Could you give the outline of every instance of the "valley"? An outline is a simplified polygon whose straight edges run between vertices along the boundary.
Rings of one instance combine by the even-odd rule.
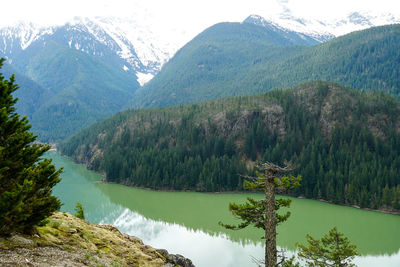
[[[288,88],[312,80],[323,80],[336,82],[356,89],[382,91],[398,98],[398,68],[395,67],[399,59],[398,40],[399,25],[388,25],[351,33],[335,38],[330,23],[322,29],[313,22],[308,22],[315,30],[306,29],[296,20],[291,22],[284,20],[271,21],[252,14],[240,23],[219,23],[208,28],[184,45],[184,41],[177,37],[173,41],[160,39],[159,33],[133,19],[105,18],[75,18],[61,26],[42,26],[26,23],[21,23],[0,29],[0,55],[8,59],[5,73],[15,73],[23,91],[17,91],[19,112],[28,117],[41,141],[52,143],[59,142],[93,123],[124,109],[168,106],[202,101],[224,97],[262,93],[272,89]],[[353,13],[346,23],[357,29],[362,29],[369,25],[374,25],[376,18]],[[369,23],[356,25],[358,20]]]
[[[294,2],[276,1],[282,11],[266,17],[247,12],[240,20],[222,19],[207,25],[205,21],[195,21],[200,9],[189,18],[183,13],[173,17],[168,3],[162,13],[155,12],[149,3],[130,3],[129,16],[113,16],[111,11],[118,5],[109,5],[107,14],[73,17],[58,23],[36,24],[27,20],[0,27],[0,134],[0,239],[2,252],[16,248],[9,241],[19,234],[38,239],[50,231],[51,247],[57,247],[57,235],[63,235],[68,245],[57,249],[70,250],[76,245],[68,234],[77,235],[98,255],[90,259],[80,255],[82,265],[101,261],[101,253],[111,253],[113,263],[119,252],[112,248],[113,241],[101,240],[66,228],[67,222],[53,222],[63,218],[77,224],[112,224],[111,232],[137,236],[151,247],[168,250],[169,256],[144,245],[138,250],[150,252],[151,256],[126,256],[126,262],[143,262],[155,260],[154,267],[174,262],[167,257],[181,253],[197,266],[254,266],[265,256],[265,266],[277,247],[285,251],[286,258],[296,255],[301,264],[284,267],[306,266],[299,243],[305,243],[307,234],[320,238],[336,226],[357,248],[346,251],[359,267],[381,266],[396,267],[400,264],[400,28],[400,14],[353,11],[342,17],[316,19],[298,16],[290,7]],[[286,177],[276,169],[259,173],[257,166],[264,161],[284,166],[289,162],[294,166]],[[227,224],[248,227],[239,231],[226,230]],[[289,187],[293,176],[302,178],[299,186]],[[230,203],[243,203],[247,200],[251,203],[235,210]],[[281,224],[286,212],[290,213],[287,221]],[[285,209],[285,197],[292,205]],[[265,194],[257,192],[254,188],[265,189]]]
[[[243,190],[243,175],[254,175],[255,161],[283,163],[287,159],[299,167],[294,173],[302,175],[301,187],[289,192],[290,195],[326,200],[337,204],[356,205],[364,208],[398,210],[400,206],[400,187],[397,175],[400,170],[400,123],[400,106],[398,101],[382,94],[372,93],[361,93],[333,83],[315,82],[301,85],[290,89],[273,91],[260,95],[222,99],[201,103],[157,109],[131,110],[119,113],[88,128],[59,145],[60,151],[78,162],[86,164],[88,168],[105,174],[106,181],[160,190],[185,190],[209,192]]]

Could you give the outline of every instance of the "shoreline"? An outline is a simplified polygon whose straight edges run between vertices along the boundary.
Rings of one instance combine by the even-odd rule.
[[[194,193],[215,194],[237,194],[254,193],[258,193],[262,194],[262,192],[256,191],[228,191],[208,192],[189,190],[184,190],[162,189],[154,189],[145,187],[137,186],[133,186],[121,183],[110,182],[106,181],[106,178],[104,174],[93,170],[88,169],[86,163],[78,162],[71,157],[64,155],[58,150],[52,151],[58,153],[61,155],[68,158],[75,163],[85,165],[87,169],[101,175],[104,179],[95,183],[116,184],[139,189],[151,191],[162,192],[190,192]],[[344,204],[337,204],[327,200],[322,199],[318,199],[306,198],[304,196],[280,195],[282,196],[291,197],[300,199],[304,199],[313,200],[339,206],[349,207],[361,210],[376,212],[387,214],[400,216],[400,211],[382,209],[362,208],[356,205]]]
[[[226,191],[208,192],[188,190],[181,190],[163,189],[157,190],[159,189],[155,189],[144,187],[136,186],[132,186],[120,183],[110,182],[106,181],[104,176],[102,175],[104,179],[101,181],[96,181],[96,183],[109,184],[115,184],[129,187],[143,190],[159,192],[187,192],[191,193],[214,194],[240,194],[253,193],[264,194],[259,191]],[[396,211],[390,210],[380,209],[362,208],[356,205],[344,204],[337,204],[324,199],[318,199],[306,198],[303,196],[281,195],[278,196],[286,197],[290,197],[298,199],[303,199],[310,200],[327,203],[328,204],[346,207],[354,208],[359,210],[363,210],[387,214],[400,216],[400,211]]]

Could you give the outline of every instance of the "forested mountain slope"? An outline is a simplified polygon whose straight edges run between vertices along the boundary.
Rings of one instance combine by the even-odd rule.
[[[240,79],[255,66],[262,63],[275,64],[307,45],[312,45],[318,43],[314,40],[303,40],[295,33],[288,34],[275,28],[269,29],[249,23],[219,23],[205,30],[182,48],[163,66],[161,70],[150,82],[139,89],[132,100],[131,107],[155,107],[173,105],[182,103],[195,102],[222,97],[238,95],[247,95],[253,93],[247,83],[254,83],[250,79],[245,81]]]
[[[6,57],[8,64],[4,70],[5,74],[15,73],[17,82],[21,89],[17,91],[19,99],[18,112],[29,117],[35,132],[39,134],[39,140],[49,142],[56,142],[94,122],[123,109],[124,105],[132,98],[135,91],[139,86],[135,72],[124,65],[129,65],[112,50],[116,45],[107,35],[98,33],[104,43],[93,37],[94,32],[90,32],[82,25],[69,25],[46,29],[25,29],[22,24],[20,29],[11,27],[0,29],[0,57]]]
[[[47,43],[45,49],[36,50],[35,56],[30,58],[26,72],[45,88],[49,89],[54,95],[45,101],[31,116],[34,131],[39,134],[41,141],[58,141],[85,127],[122,109],[127,100],[132,97],[135,91],[139,86],[134,76],[122,70],[117,69],[98,59],[80,51],[63,47],[55,43]]]
[[[44,103],[55,94],[52,91],[44,88],[26,76],[17,71],[9,64],[5,63],[2,67],[1,72],[4,77],[9,78],[13,73],[18,84],[19,88],[15,93],[15,96],[19,99],[16,104],[17,112],[21,114],[29,117],[29,120],[31,120],[34,113]]]
[[[333,83],[313,82],[285,90],[276,90],[260,95],[222,99],[201,103],[158,109],[132,110],[121,112],[84,130],[59,146],[61,152],[79,162],[86,163],[89,168],[106,174],[106,181],[159,189],[210,191],[242,190],[242,178],[237,174],[248,174],[253,172],[254,162],[258,160],[280,163],[288,159],[298,166],[297,172],[303,176],[302,186],[290,193],[297,196],[302,195],[308,198],[315,198],[364,207],[400,209],[400,182],[398,178],[400,171],[400,103],[393,98],[380,93],[367,93],[349,89]]]
[[[247,95],[264,92],[276,88],[285,88],[304,82],[316,80],[324,80],[338,82],[356,89],[375,90],[384,92],[400,97],[400,24],[376,27],[342,36],[322,44],[311,46],[303,46],[311,43],[294,43],[286,42],[281,39],[272,39],[265,38],[265,28],[259,26],[234,23],[222,23],[207,29],[184,47],[165,65],[157,76],[147,84],[136,92],[130,107],[156,107],[207,100],[235,95]]]
[[[132,97],[135,91],[139,86],[135,76],[114,68],[94,57],[80,51],[63,47],[54,42],[48,42],[45,46],[36,48],[33,44],[29,49],[24,51],[28,58],[24,67],[24,71],[28,76],[8,64],[1,72],[7,77],[14,73],[20,88],[16,93],[20,100],[17,106],[18,112],[29,117],[35,131],[40,137],[40,141],[54,142],[64,138],[89,125],[122,109],[124,104]]]

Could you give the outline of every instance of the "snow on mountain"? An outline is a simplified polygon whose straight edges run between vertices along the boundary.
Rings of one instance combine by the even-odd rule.
[[[10,64],[15,56],[35,43],[40,41],[45,42],[53,37],[67,46],[96,56],[106,56],[114,61],[116,56],[120,61],[115,65],[126,71],[135,73],[138,78],[138,82],[142,85],[148,81],[161,69],[162,65],[172,57],[175,52],[198,33],[188,32],[184,25],[180,28],[168,28],[168,23],[154,22],[154,17],[139,14],[128,18],[105,17],[83,18],[76,18],[60,26],[54,26],[40,27],[31,23],[20,23],[16,25],[0,29],[0,53],[8,58]],[[311,38],[319,42],[324,42],[333,38],[353,31],[386,24],[400,23],[400,18],[390,14],[378,14],[354,12],[341,19],[322,21],[296,17],[288,9],[283,12],[266,18],[255,15],[248,17],[246,21],[254,24],[283,32],[287,31],[296,32],[300,38]]]
[[[358,30],[369,28],[374,26],[378,26],[391,24],[400,23],[400,17],[397,17],[392,14],[380,14],[364,13],[354,12],[349,14],[346,18],[334,21],[328,25],[331,31],[335,36],[339,36]]]
[[[258,15],[250,15],[250,16],[246,18],[243,22],[244,23],[248,23],[263,27],[267,29],[281,34],[287,37],[285,38],[291,39],[291,35],[296,35],[294,36],[298,37],[303,40],[310,40],[310,39],[314,41],[310,44],[315,44],[315,42],[320,42],[328,40],[334,37],[328,34],[313,34],[315,35],[310,34],[306,34],[298,31],[294,31],[288,28],[283,27],[277,23],[273,21],[267,20],[262,17]]]
[[[53,32],[53,27],[40,27],[31,23],[27,23],[21,22],[13,26],[6,27],[0,30],[0,38],[2,39],[0,43],[0,52],[5,55],[12,54],[16,48],[19,50],[24,50],[34,42],[44,35],[51,35]]]
[[[154,75],[150,73],[145,73],[137,72],[137,75],[138,79],[137,79],[140,85],[142,86],[149,81],[154,77]]]
[[[281,14],[280,16],[274,17],[264,18],[260,16],[256,15],[252,15],[248,17],[245,21],[252,21],[252,23],[263,27],[270,28],[277,28],[283,30],[288,30],[296,32],[300,35],[306,35],[310,37],[319,42],[324,42],[331,39],[335,37],[335,35],[328,31],[326,28],[322,27],[318,21],[307,20],[299,18],[294,17],[288,14]]]
[[[55,39],[67,46],[95,56],[103,56],[112,53],[120,58],[123,62],[118,65],[126,71],[132,71],[137,74],[139,83],[143,84],[148,81],[159,71],[161,67],[168,59],[172,57],[182,44],[175,43],[161,38],[148,27],[132,19],[110,18],[98,17],[96,18],[75,18],[64,25],[51,27],[40,27],[31,23],[20,23],[16,25],[0,29],[0,53],[8,58],[10,63],[15,55],[26,49],[35,42],[45,42],[50,39]]]
[[[93,20],[99,25],[115,40],[116,40],[122,49],[120,55],[123,58],[128,59],[132,54],[132,48],[144,66],[148,66],[157,65],[157,69],[163,64],[171,57],[172,57],[177,47],[172,48],[165,44],[165,40],[161,40],[150,28],[144,27],[139,23],[132,19],[110,18],[97,18]]]
[[[400,23],[400,17],[396,17],[391,14],[373,14],[369,12],[353,12],[344,18],[333,20],[322,21],[296,17],[291,14],[290,10],[286,10],[286,12],[265,18],[257,15],[252,15],[245,20],[251,19],[254,24],[266,27],[269,25],[283,29],[287,29],[298,33],[307,35],[320,42],[324,42],[333,38],[339,36],[355,31],[377,26],[385,25],[389,24]]]
[[[157,66],[158,62],[145,59],[140,59],[135,52],[135,47],[131,41],[129,40],[122,34],[117,31],[110,30],[108,26],[102,24],[95,20],[86,18],[76,18],[65,25],[58,28],[55,34],[61,42],[68,42],[68,46],[95,56],[103,57],[106,62],[115,61],[114,56],[120,59],[116,66],[128,71],[152,72],[157,71]]]
[[[155,75],[159,71],[161,67],[168,59],[172,57],[179,47],[178,44],[163,39],[150,27],[132,18],[100,17],[90,19],[86,18],[75,18],[70,24],[81,24],[86,26],[91,34],[100,42],[104,42],[107,40],[102,36],[106,35],[110,37],[118,46],[116,53],[130,65],[131,69],[142,73]]]

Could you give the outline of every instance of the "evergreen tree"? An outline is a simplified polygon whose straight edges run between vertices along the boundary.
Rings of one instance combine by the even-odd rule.
[[[400,135],[395,128],[400,117],[400,103],[392,98],[374,93],[362,93],[330,83],[314,82],[291,89],[272,91],[262,95],[237,98],[221,99],[209,102],[158,109],[129,110],[118,114],[85,130],[58,147],[60,151],[79,161],[86,159],[91,162],[90,169],[105,173],[107,181],[160,189],[212,191],[222,191],[243,190],[243,183],[237,173],[253,175],[252,162],[257,160],[281,163],[286,159],[299,166],[296,172],[304,177],[302,186],[290,192],[294,196],[323,199],[335,203],[377,209],[400,210],[400,193],[396,190],[400,182],[397,175],[400,171]],[[321,108],[329,102],[333,112],[327,112]],[[148,177],[159,177],[161,181],[157,182]],[[379,129],[379,134],[374,134],[373,128]],[[372,118],[367,120],[361,116]],[[389,120],[381,120],[382,116]],[[337,101],[343,98],[347,101]]]
[[[219,223],[227,229],[242,229],[251,224],[258,228],[265,229],[265,266],[270,267],[277,265],[276,232],[276,226],[280,223],[286,221],[290,215],[290,211],[283,215],[278,214],[277,211],[282,207],[289,207],[291,200],[287,199],[275,199],[275,191],[278,189],[284,190],[293,189],[300,185],[301,176],[283,176],[281,175],[294,169],[290,164],[286,164],[285,168],[271,163],[267,162],[257,167],[264,172],[262,174],[260,171],[258,177],[249,177],[252,181],[245,180],[245,188],[250,189],[256,189],[264,191],[266,199],[258,201],[248,198],[249,202],[241,205],[232,203],[228,206],[234,216],[244,221],[244,222],[236,226]]]
[[[85,220],[84,210],[82,204],[79,202],[77,202],[75,207],[74,209],[76,213],[75,214],[76,217],[81,219]]]
[[[59,176],[62,169],[56,170],[50,159],[41,158],[44,153],[50,149],[51,146],[34,143],[37,136],[29,132],[30,126],[26,117],[21,118],[16,112],[14,105],[18,100],[11,95],[18,88],[13,74],[8,81],[0,73],[0,235],[8,235],[13,232],[23,232],[30,233],[34,226],[60,208],[61,203],[57,198],[51,195],[52,187],[60,181]],[[5,60],[0,59],[0,68]]]
[[[336,227],[330,230],[329,235],[325,235],[321,240],[315,239],[311,236],[307,235],[308,246],[298,244],[299,250],[298,256],[306,260],[307,266],[316,267],[325,267],[329,266],[336,267],[346,267],[355,266],[351,262],[358,253],[355,245],[351,244],[347,237],[344,237],[343,233],[338,232]]]

